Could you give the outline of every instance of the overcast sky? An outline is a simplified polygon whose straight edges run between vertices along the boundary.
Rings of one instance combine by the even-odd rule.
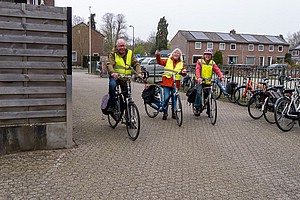
[[[282,34],[286,38],[288,34],[292,34],[296,32],[300,31],[300,0],[205,0],[169,0],[153,0],[149,1],[145,0],[114,0],[110,1],[96,0],[55,0],[55,5],[59,7],[72,7],[73,14],[84,18],[88,22],[89,12],[89,6],[91,6],[91,13],[96,13],[96,27],[98,30],[102,22],[102,17],[105,13],[122,14],[124,15],[128,25],[134,26],[135,36],[145,41],[149,38],[150,34],[157,31],[157,26],[160,19],[164,16],[168,24],[168,38],[170,41],[179,30],[209,31],[216,32],[223,32],[227,33],[234,28],[237,33],[271,35],[277,35]],[[132,37],[132,28],[127,28],[128,35]]]

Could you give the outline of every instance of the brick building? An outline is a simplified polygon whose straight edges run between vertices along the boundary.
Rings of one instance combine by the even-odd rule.
[[[83,56],[88,55],[89,55],[89,26],[82,22],[72,27],[72,55],[73,65],[83,66]],[[100,56],[103,54],[104,50],[104,37],[101,33],[96,30],[92,29],[91,34],[91,48],[92,56]]]
[[[231,30],[229,33],[194,31],[187,31],[179,30],[171,41],[172,50],[177,47],[180,48],[185,56],[185,60],[186,64],[196,64],[197,59],[201,58],[204,50],[209,48],[213,50],[214,54],[218,50],[222,52],[223,58],[223,65],[236,64],[242,64],[256,66],[264,66],[269,65],[275,62],[284,62],[285,54],[289,52],[289,44],[284,40],[282,36],[263,35],[245,34],[237,34],[235,30]]]
[[[53,0],[0,0],[1,1],[11,2],[20,3],[32,4],[36,5],[40,5],[43,4],[41,5],[51,6],[55,6],[55,1]]]

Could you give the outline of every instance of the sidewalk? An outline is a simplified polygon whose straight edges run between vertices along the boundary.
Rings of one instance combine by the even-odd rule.
[[[26,152],[0,157],[0,200],[5,199],[131,199],[222,199],[300,199],[300,129],[297,124],[289,133],[282,133],[275,125],[268,124],[264,119],[254,120],[249,117],[246,108],[227,102],[218,101],[218,116],[216,125],[212,126],[209,122],[207,116],[202,114],[199,118],[192,115],[191,107],[186,102],[185,94],[180,95],[183,99],[184,119],[182,127],[177,126],[175,120],[170,117],[164,122],[161,114],[152,120],[146,115],[141,97],[142,84],[133,83],[133,97],[139,109],[142,123],[140,136],[136,141],[132,141],[127,137],[126,127],[122,124],[113,129],[109,127],[106,116],[102,116],[100,109],[100,99],[108,90],[108,79],[93,75],[87,74],[85,70],[73,70],[73,136],[76,143],[72,149],[46,151]]]

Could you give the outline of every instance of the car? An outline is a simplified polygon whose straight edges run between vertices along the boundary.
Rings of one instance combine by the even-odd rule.
[[[141,57],[139,58],[136,59],[141,63],[145,58],[146,57]]]
[[[277,64],[272,64],[266,68],[269,70],[278,69],[288,68],[287,67],[289,66],[287,64],[281,63],[275,63]]]
[[[158,76],[164,72],[164,66],[157,64],[156,58],[154,57],[146,57],[141,63],[141,65],[145,70],[149,72],[149,77]]]

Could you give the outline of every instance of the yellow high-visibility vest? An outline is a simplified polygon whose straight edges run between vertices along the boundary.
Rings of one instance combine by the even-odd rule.
[[[200,75],[201,73],[201,78],[206,79],[211,79],[213,74],[213,68],[214,64],[215,64],[213,60],[209,60],[211,61],[207,64],[206,63],[203,59],[199,59],[199,61],[201,65],[201,70]],[[209,84],[212,82],[210,81],[205,81],[205,84]]]
[[[175,80],[180,80],[181,76],[180,74],[176,74],[176,73],[182,70],[183,68],[183,62],[181,62],[181,61],[176,64],[175,68],[173,68],[173,62],[171,58],[168,58],[167,61],[166,66],[164,68],[164,72],[163,76],[168,77],[166,78],[171,78],[174,73],[175,75]]]
[[[116,64],[114,68],[115,72],[116,72],[122,75],[127,75],[132,73],[131,68],[130,69],[132,57],[133,54],[131,50],[128,50],[126,57],[126,63],[125,63],[123,58],[116,53],[115,54],[115,60]]]

